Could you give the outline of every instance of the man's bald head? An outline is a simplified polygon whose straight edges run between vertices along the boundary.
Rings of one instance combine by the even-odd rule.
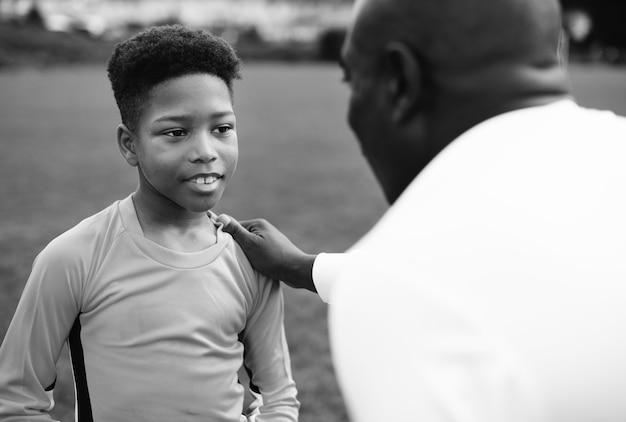
[[[358,138],[364,153],[390,202],[394,201],[412,180],[442,149],[468,129],[496,115],[521,108],[545,104],[569,95],[566,75],[559,64],[558,47],[561,25],[559,0],[357,0],[352,24],[342,50],[342,60],[351,92],[348,120]]]
[[[465,71],[503,61],[522,61],[539,66],[555,64],[560,28],[560,7],[557,0],[358,0],[355,9],[355,20],[352,35],[356,46],[365,50],[374,48],[392,40],[401,40],[410,45],[430,65],[441,70],[458,68]]]

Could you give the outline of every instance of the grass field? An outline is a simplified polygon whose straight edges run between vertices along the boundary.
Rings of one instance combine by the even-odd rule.
[[[236,106],[240,144],[239,168],[217,211],[229,213],[239,218],[264,217],[270,220],[307,251],[341,251],[360,237],[386,209],[382,194],[361,157],[357,145],[344,122],[347,90],[339,85],[340,73],[333,65],[255,64],[245,66],[244,80],[236,87]],[[0,339],[4,335],[35,256],[51,239],[84,218],[127,195],[136,187],[136,174],[121,158],[114,139],[118,116],[105,74],[101,67],[90,66],[66,69],[11,71],[0,74],[0,306]],[[347,417],[332,370],[326,327],[326,306],[313,294],[286,289],[286,328],[292,356],[292,366],[300,393],[302,422],[346,421]],[[592,107],[609,108],[626,115],[626,69],[606,67],[573,67],[573,85],[581,103]],[[72,389],[66,357],[60,361],[56,415],[64,421],[72,420]]]

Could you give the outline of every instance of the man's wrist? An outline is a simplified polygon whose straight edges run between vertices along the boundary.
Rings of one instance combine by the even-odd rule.
[[[313,254],[307,254],[303,253],[302,255],[293,260],[293,265],[288,269],[288,273],[283,277],[283,281],[291,287],[301,289],[305,289],[315,293],[317,292],[313,279],[313,266],[317,255]]]

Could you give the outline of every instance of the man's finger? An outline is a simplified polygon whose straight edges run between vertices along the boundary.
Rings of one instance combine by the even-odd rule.
[[[223,231],[228,233],[240,244],[247,241],[252,234],[246,229],[235,219],[225,214],[222,214],[217,217],[217,220],[223,224]]]
[[[232,222],[233,218],[226,214],[219,214],[221,215],[217,216],[217,221],[218,221],[224,225],[224,227],[227,227]]]

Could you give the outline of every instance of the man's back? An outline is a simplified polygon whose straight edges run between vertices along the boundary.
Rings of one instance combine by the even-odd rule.
[[[626,328],[626,218],[626,120],[608,113],[580,109],[568,100],[504,114],[476,126],[449,145],[421,173],[378,224],[356,247],[368,255],[358,270],[345,276],[334,295],[331,311],[332,337],[340,379],[363,377],[365,382],[344,382],[346,397],[359,421],[381,420],[381,395],[390,394],[389,401],[408,405],[396,417],[414,414],[415,420],[534,420],[577,421],[626,419],[626,362],[626,342],[620,337]],[[373,366],[367,375],[362,370],[366,361],[387,363]],[[385,409],[385,420],[397,420],[393,410]],[[364,378],[370,377],[380,385],[374,388]],[[367,403],[378,403],[378,409],[367,407]]]

